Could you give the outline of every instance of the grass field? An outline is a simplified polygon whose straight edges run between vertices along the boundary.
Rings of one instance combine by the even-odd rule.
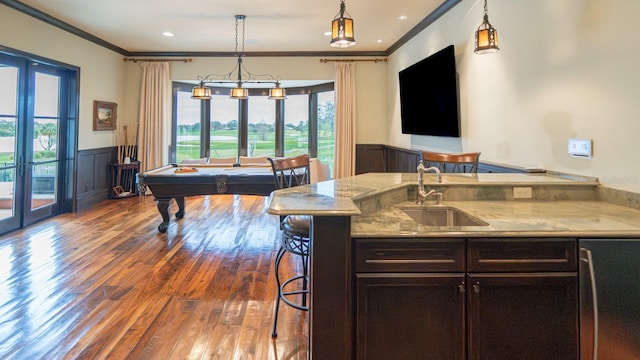
[[[210,153],[212,157],[236,157],[238,152],[237,135],[237,130],[217,130],[212,132],[212,137]],[[260,134],[249,132],[249,143],[248,156],[275,156],[275,133],[268,133],[263,140],[259,140]],[[285,135],[285,156],[293,156],[308,153],[307,135],[299,132],[289,130]],[[177,154],[177,162],[187,159],[195,159],[200,158],[200,140],[180,140],[180,135],[193,136],[198,136],[198,132],[178,135]],[[318,137],[318,157],[322,162],[327,164],[333,169],[334,147],[334,141],[333,134],[329,134],[332,136]],[[228,138],[229,136],[235,140],[220,140],[215,138]]]

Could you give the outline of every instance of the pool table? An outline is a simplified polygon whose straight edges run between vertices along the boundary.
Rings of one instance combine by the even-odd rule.
[[[267,196],[275,189],[275,182],[271,167],[262,166],[256,167],[222,167],[205,164],[199,164],[180,166],[173,164],[151,170],[138,174],[138,185],[142,195],[148,187],[153,194],[157,203],[157,207],[162,217],[162,222],[158,227],[158,231],[162,233],[166,232],[170,221],[169,206],[171,199],[175,199],[179,209],[176,213],[176,218],[183,218],[185,213],[185,196],[223,194],[260,195]]]

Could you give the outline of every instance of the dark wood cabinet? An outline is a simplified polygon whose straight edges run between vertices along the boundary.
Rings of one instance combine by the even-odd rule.
[[[577,272],[577,247],[575,239],[565,238],[557,238],[553,239],[547,238],[506,238],[502,239],[488,238],[469,239],[468,252],[468,272],[547,272],[551,271],[560,272]]]
[[[428,239],[395,238],[391,239],[358,239],[354,241],[354,260],[356,295],[356,358],[364,360],[409,359],[450,359],[461,360],[466,358],[465,265],[465,239]]]
[[[355,243],[355,261],[354,268],[357,273],[382,272],[393,272],[397,273],[410,272],[465,272],[466,248],[465,240],[460,238],[442,239],[431,239],[427,241],[423,239],[396,238],[392,239],[358,239]]]
[[[514,359],[525,360],[574,360],[578,358],[577,342],[577,277],[575,273],[512,273],[508,274],[468,274],[469,360],[510,360]]]
[[[378,360],[399,359],[407,360],[422,359],[465,360],[465,279],[464,274],[429,273],[413,274],[390,274],[356,274],[357,300],[356,329],[356,359]]]
[[[412,239],[354,239],[353,266],[355,273],[356,307],[356,359],[471,359],[475,360],[528,359],[574,360],[578,358],[577,248],[575,239],[502,238],[498,239],[466,239],[462,238]]]
[[[576,239],[566,238],[485,238],[487,239],[468,239],[467,292],[469,339],[469,360],[543,359],[572,360],[578,359],[577,246]]]

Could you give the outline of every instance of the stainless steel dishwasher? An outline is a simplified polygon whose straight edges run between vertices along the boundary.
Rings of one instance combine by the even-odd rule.
[[[580,239],[579,244],[580,265],[579,269],[580,283],[580,360],[640,360],[640,239]]]

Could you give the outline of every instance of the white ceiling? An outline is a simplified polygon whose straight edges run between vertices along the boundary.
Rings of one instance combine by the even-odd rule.
[[[441,5],[451,0],[345,0],[346,10],[354,20],[356,45],[346,49],[337,49],[329,46],[329,37],[323,34],[330,30],[330,22],[339,11],[340,2],[336,0],[233,0],[47,0],[24,0],[12,2],[25,4],[107,42],[128,52],[233,52],[235,45],[235,15],[246,15],[245,52],[323,52],[340,51],[363,52],[384,52]],[[166,31],[173,33],[174,37],[166,37],[161,34]],[[398,18],[406,15],[404,21]]]

